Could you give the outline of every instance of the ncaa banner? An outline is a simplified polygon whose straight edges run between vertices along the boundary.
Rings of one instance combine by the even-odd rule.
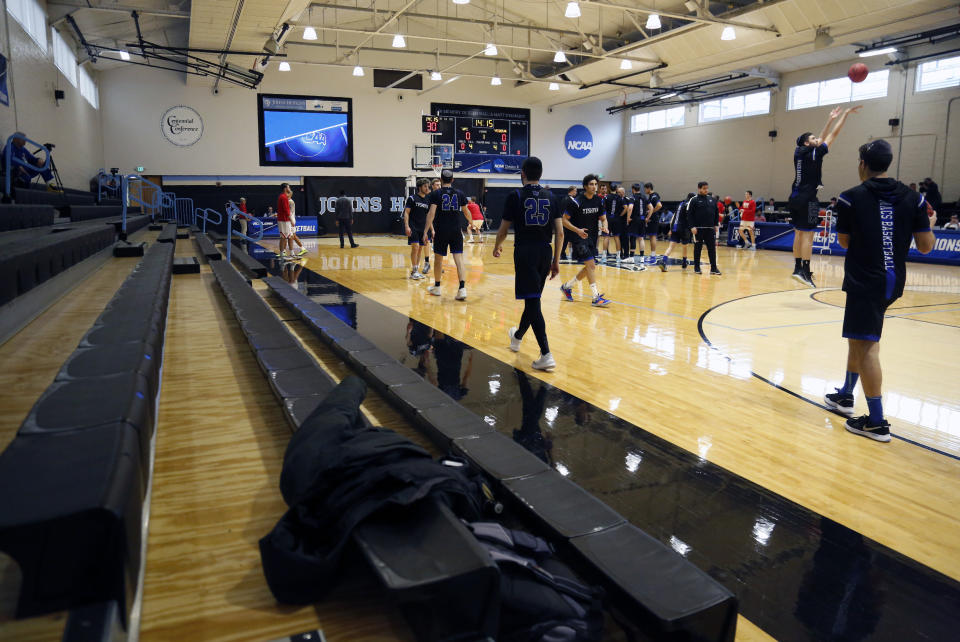
[[[353,231],[365,233],[386,233],[390,232],[392,222],[402,215],[407,195],[407,191],[405,178],[379,177],[305,177],[307,209],[308,216],[313,217],[317,224],[325,227],[328,234],[337,234],[335,205],[342,189],[352,204],[354,215]],[[296,222],[300,225],[299,215]]]
[[[907,257],[908,261],[960,266],[960,231],[934,229],[935,241],[933,250],[927,254],[921,254],[916,248],[913,241]],[[792,225],[784,223],[768,223],[756,222],[755,227],[759,249],[792,251],[794,237]],[[832,255],[844,256],[847,251],[837,243],[835,231],[830,233],[830,249]],[[730,226],[734,228],[728,236],[728,245],[736,245],[736,226]],[[818,251],[817,244],[822,242],[823,229],[817,231],[814,243],[814,252]]]

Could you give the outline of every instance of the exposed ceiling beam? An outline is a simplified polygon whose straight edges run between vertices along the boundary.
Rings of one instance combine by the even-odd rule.
[[[148,16],[156,16],[179,19],[190,19],[190,12],[186,11],[151,9],[143,9],[138,7],[119,5],[114,4],[107,6],[92,5],[88,2],[63,0],[51,0],[47,2],[47,7],[62,7],[67,8],[73,11],[84,10],[92,10],[106,12],[123,13],[128,15],[135,10],[141,15]],[[64,18],[62,17],[54,19],[58,22]]]
[[[395,12],[379,27],[374,32],[369,32],[366,38],[358,45],[354,47],[350,53],[341,57],[341,60],[347,60],[352,55],[356,53],[368,42],[377,35],[382,33],[386,28],[412,7],[420,1],[418,0],[409,0],[402,8]]]
[[[336,33],[344,33],[367,36],[360,45],[356,46],[349,54],[340,59],[345,59],[360,49],[372,38],[379,35],[389,38],[390,34],[385,34],[380,31],[374,31],[325,26],[316,26],[317,31],[326,31]],[[482,41],[452,38],[404,33],[404,37],[408,40],[425,40],[468,45],[485,46],[489,43]],[[493,43],[497,48],[512,49],[552,54],[557,51],[553,48],[534,47],[527,45],[519,45],[504,43]],[[567,54],[585,58],[600,59],[614,58],[611,52],[600,54],[578,50],[566,50]],[[657,60],[638,58],[630,58],[634,61],[657,63],[661,61]],[[433,50],[425,50],[421,53],[432,53]]]
[[[684,14],[664,11],[653,7],[640,6],[634,3],[628,6],[617,4],[611,1],[593,0],[580,0],[581,4],[591,5],[634,13],[650,14],[655,13],[663,17],[667,17],[681,20],[706,24],[719,24],[771,32],[779,34],[779,30],[773,27],[758,25],[714,17],[706,14]],[[769,5],[770,3],[750,5],[742,9],[759,9]]]

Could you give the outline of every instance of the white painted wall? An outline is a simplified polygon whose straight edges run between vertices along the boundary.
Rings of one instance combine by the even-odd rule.
[[[0,49],[8,60],[8,89],[10,100],[10,106],[0,105],[0,135],[5,143],[7,136],[20,129],[33,140],[43,143],[50,142],[56,145],[54,158],[64,183],[68,187],[88,189],[90,179],[103,165],[100,113],[87,102],[54,65],[49,33],[47,51],[42,51],[15,20],[9,16],[4,2],[0,9],[2,25],[0,32]],[[54,98],[54,89],[65,90],[65,98],[58,107]],[[97,74],[93,73],[94,82],[99,82]]]
[[[271,168],[259,167],[256,92],[222,85],[217,96],[208,88],[186,83],[182,75],[133,67],[111,70],[101,74],[101,104],[104,122],[104,157],[109,165],[130,169],[143,165],[145,174],[222,176],[239,175],[278,176],[302,173],[307,175],[404,176],[410,175],[413,144],[429,144],[430,136],[420,133],[420,114],[430,112],[430,101],[517,107],[528,107],[514,98],[517,92],[506,84],[494,88],[485,80],[463,78],[419,97],[415,91],[389,90],[381,94],[373,87],[370,69],[364,77],[353,77],[349,68],[337,69],[296,65],[292,72],[280,72],[271,67],[260,88],[260,92],[351,97],[354,102],[354,168]],[[544,107],[531,108],[531,151],[544,160],[545,180],[569,182],[593,171],[617,178],[621,173],[621,147],[623,120],[606,115],[604,102],[556,109],[551,113]],[[163,139],[160,129],[160,118],[165,109],[182,103],[199,111],[205,124],[202,139],[190,148],[178,148]],[[594,136],[594,149],[585,159],[577,160],[567,154],[563,142],[565,131],[574,124],[585,124]],[[435,84],[425,78],[425,88]]]
[[[850,63],[841,63],[782,75],[781,89],[772,96],[771,114],[698,125],[698,106],[688,106],[684,127],[637,134],[629,133],[629,117],[633,112],[626,112],[623,119],[625,135],[624,170],[626,180],[642,179],[653,182],[665,199],[678,199],[695,189],[698,180],[708,180],[714,193],[741,199],[745,189],[752,189],[755,195],[787,200],[792,180],[792,156],[797,136],[806,131],[819,133],[833,106],[790,111],[786,109],[789,86],[844,76]],[[950,133],[952,144],[947,144],[947,111],[950,100],[960,98],[960,88],[915,93],[915,66],[905,72],[891,68],[887,98],[864,100],[862,112],[851,115],[824,162],[822,200],[860,182],[857,175],[858,146],[874,138],[885,138],[894,146],[895,158],[889,174],[909,183],[931,176],[940,186],[946,202],[960,198],[960,161],[950,161],[958,153],[950,150],[960,145],[956,114],[960,108],[960,99],[955,102],[951,114],[954,125]],[[872,71],[884,68],[885,57],[865,59]],[[901,127],[895,130],[887,125],[890,118],[901,118]],[[772,140],[767,134],[778,129],[778,137]]]

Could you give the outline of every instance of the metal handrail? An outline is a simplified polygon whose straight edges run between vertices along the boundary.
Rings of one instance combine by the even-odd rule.
[[[160,186],[137,174],[124,174],[122,178],[121,186],[122,192],[122,238],[126,237],[128,207],[131,201],[151,210],[152,217],[164,207],[170,207],[176,213],[176,195],[171,192],[164,192]],[[142,199],[142,186],[141,190],[141,197],[130,196],[130,182],[135,182],[156,188],[150,203]]]
[[[203,221],[202,232],[206,235],[206,225],[208,221],[215,225],[220,225],[223,220],[223,215],[219,212],[210,208],[198,208],[195,209],[194,216],[195,220],[200,219]],[[218,217],[214,221],[209,215],[214,214]]]
[[[52,156],[52,152],[42,144],[25,137],[24,140],[45,150],[45,161],[43,165],[39,167],[12,156],[12,145],[15,135],[10,135],[7,140],[5,148],[5,165],[6,169],[5,180],[5,188],[4,192],[7,196],[11,196],[11,183],[14,164],[19,166],[26,167],[39,171],[44,171],[50,169]]]
[[[227,261],[230,262],[231,258],[232,236],[237,236],[251,242],[257,242],[263,239],[263,227],[262,222],[260,223],[257,237],[251,237],[239,232],[233,233],[231,222],[235,216],[242,217],[252,222],[255,217],[240,210],[238,206],[232,201],[226,202],[226,209],[228,217],[227,226],[227,240],[226,244],[227,252]]]
[[[122,184],[122,175],[107,173],[102,167],[97,174],[97,202],[100,203],[103,199],[105,193],[109,196],[116,198],[121,197],[121,185],[113,186],[105,183],[110,180],[120,179]]]

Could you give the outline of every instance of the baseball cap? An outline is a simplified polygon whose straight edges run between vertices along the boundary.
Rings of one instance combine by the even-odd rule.
[[[892,146],[885,140],[881,139],[877,139],[863,145],[859,149],[859,156],[871,171],[884,171],[888,169],[893,159]]]

